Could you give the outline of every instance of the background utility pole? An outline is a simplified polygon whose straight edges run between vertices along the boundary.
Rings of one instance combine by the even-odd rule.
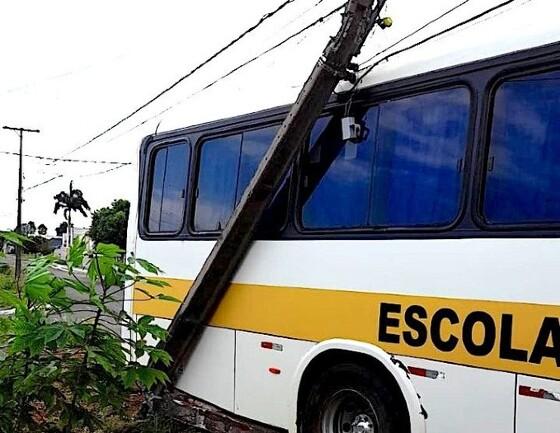
[[[4,126],[3,129],[15,131],[19,133],[20,144],[19,149],[19,164],[18,187],[18,199],[17,219],[16,232],[21,234],[22,216],[22,203],[23,181],[23,132],[34,133],[39,133],[39,130],[29,129],[17,127]],[[16,254],[15,275],[18,289],[19,291],[19,284],[21,273],[21,257],[22,251],[20,246],[16,245]]]

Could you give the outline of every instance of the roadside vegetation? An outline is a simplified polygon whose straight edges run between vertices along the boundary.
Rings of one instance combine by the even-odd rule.
[[[33,260],[26,268],[19,285],[15,283],[10,269],[0,272],[0,308],[5,311],[0,316],[0,433],[39,432],[65,433],[106,432],[124,428],[151,388],[168,380],[164,372],[136,360],[141,358],[168,365],[171,361],[168,354],[153,344],[153,340],[166,340],[167,332],[154,323],[154,318],[145,316],[137,320],[126,313],[110,307],[111,303],[122,302],[117,296],[126,288],[139,282],[162,288],[167,284],[157,278],[160,270],[149,262],[131,257],[125,263],[121,259],[123,252],[117,245],[100,243],[90,249],[83,239],[77,238],[70,249],[65,264],[68,269],[67,275],[61,278],[51,273],[51,266],[55,261],[54,256],[45,256]],[[10,233],[0,233],[0,237],[13,243],[23,244],[24,240],[21,236]],[[87,270],[87,280],[78,278],[73,270],[84,266]],[[79,319],[73,314],[81,310],[88,310],[88,317]],[[162,294],[151,297],[176,302],[173,298]],[[141,274],[156,275],[151,279]],[[120,327],[127,332],[114,331]]]
[[[129,217],[130,202],[127,200],[119,199],[113,201],[110,207],[105,207],[94,211],[92,215],[92,221],[88,236],[96,243],[110,243],[115,244],[124,249],[126,244],[128,216]]]

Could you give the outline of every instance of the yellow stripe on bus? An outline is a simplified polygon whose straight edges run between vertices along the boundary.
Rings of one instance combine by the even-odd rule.
[[[211,321],[212,326],[255,332],[311,341],[320,341],[332,338],[344,338],[373,343],[391,353],[504,371],[560,379],[560,306],[419,296],[242,284],[232,284]],[[135,314],[148,314],[158,317],[173,318],[179,304],[158,300],[147,300],[147,296],[137,292],[134,310]],[[182,300],[192,282],[181,280],[167,280],[171,286],[162,291]],[[142,286],[145,290],[161,293],[161,288],[152,289]]]

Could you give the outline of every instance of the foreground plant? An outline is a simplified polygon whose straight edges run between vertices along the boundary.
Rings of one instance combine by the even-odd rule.
[[[142,276],[141,271],[157,274],[161,271],[152,264],[140,259],[131,258],[125,263],[119,260],[123,252],[116,245],[100,244],[90,250],[83,239],[77,239],[71,248],[66,262],[69,274],[63,278],[56,277],[50,270],[55,258],[51,256],[36,259],[27,267],[21,287],[17,292],[0,289],[0,304],[12,309],[11,315],[0,315],[0,433],[33,431],[55,432],[90,431],[101,428],[105,417],[119,413],[125,399],[133,389],[147,390],[157,384],[167,382],[167,376],[164,372],[139,363],[136,359],[145,356],[155,362],[170,363],[171,359],[167,353],[149,344],[148,339],[165,340],[167,332],[155,324],[152,317],[145,316],[136,320],[120,308],[125,289],[139,282],[158,287],[167,286],[164,282]],[[87,268],[87,278],[78,278],[75,270],[79,267]],[[149,296],[171,301],[175,300],[163,294]],[[134,339],[122,336],[135,335]]]

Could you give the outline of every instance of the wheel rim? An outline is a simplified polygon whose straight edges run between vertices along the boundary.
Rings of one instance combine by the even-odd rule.
[[[322,433],[378,433],[379,431],[377,415],[371,402],[361,393],[352,389],[345,389],[337,392],[327,400],[321,418]]]

